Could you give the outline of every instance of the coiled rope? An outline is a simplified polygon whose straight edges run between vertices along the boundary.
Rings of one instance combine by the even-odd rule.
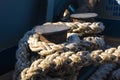
[[[17,62],[16,63],[15,70],[15,74],[14,79],[17,80],[39,80],[37,79],[44,80],[76,80],[80,70],[82,67],[87,66],[93,64],[100,64],[108,62],[120,64],[119,60],[120,58],[120,46],[117,47],[119,48],[110,48],[105,50],[101,50],[106,47],[105,46],[104,38],[102,37],[92,37],[94,36],[89,37],[85,37],[81,39],[79,36],[80,34],[84,34],[99,33],[103,31],[104,29],[104,28],[103,24],[98,22],[99,23],[95,22],[93,27],[93,23],[65,23],[60,22],[58,23],[48,23],[43,25],[47,25],[51,24],[58,25],[66,25],[71,27],[70,33],[68,33],[67,40],[65,43],[58,44],[52,43],[47,43],[39,40],[39,34],[35,33],[33,28],[30,32],[29,30],[20,41],[19,43],[19,47],[16,53]],[[74,28],[75,25],[79,25],[77,24],[81,24],[80,26],[77,26],[77,28]],[[79,28],[80,29],[76,32],[73,31],[77,29]],[[84,24],[85,26],[86,27],[81,27],[82,24]],[[69,25],[71,24],[72,26]]]

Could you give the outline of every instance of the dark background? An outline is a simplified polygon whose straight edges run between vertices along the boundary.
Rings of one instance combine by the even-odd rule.
[[[17,44],[18,40],[22,37],[25,32],[32,28],[36,25],[41,24],[44,22],[45,22],[47,0],[0,0],[0,51],[7,48]]]
[[[25,33],[26,32],[31,29],[36,25],[39,25],[45,22],[46,14],[47,0],[0,0],[0,74],[2,74],[8,72],[8,71],[13,69],[14,68],[14,64],[16,60],[15,59],[15,53],[17,48],[17,44],[20,39],[21,38],[22,38]]]

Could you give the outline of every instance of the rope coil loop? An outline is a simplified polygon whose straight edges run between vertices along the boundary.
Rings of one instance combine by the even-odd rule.
[[[58,44],[53,43],[49,42],[45,42],[40,40],[40,36],[39,34],[34,32],[34,30],[33,28],[30,32],[29,30],[20,41],[18,45],[19,46],[17,52],[16,50],[16,55],[17,61],[15,67],[15,74],[14,79],[17,80],[77,80],[77,77],[82,67],[88,66],[92,64],[115,63],[113,64],[106,64],[104,65],[89,78],[89,80],[94,80],[98,78],[102,80],[103,80],[108,77],[105,76],[109,74],[110,74],[111,71],[116,68],[116,66],[120,65],[120,46],[119,46],[116,48],[113,47],[111,48],[106,49],[106,45],[103,37],[101,36],[88,36],[81,38],[80,34],[84,35],[89,34],[95,34],[100,33],[104,30],[104,26],[103,23],[99,22],[87,23],[88,22],[83,23],[77,22],[70,23],[64,22],[60,22],[56,23],[46,23],[42,25],[47,25],[51,24],[56,25],[66,25],[70,27],[70,31],[67,33],[67,37],[66,42],[65,42]],[[116,78],[119,80],[117,75],[116,72],[118,71],[115,71],[112,75],[114,76],[111,78]],[[104,76],[98,77],[100,73],[104,74]],[[106,71],[105,73],[103,72]]]

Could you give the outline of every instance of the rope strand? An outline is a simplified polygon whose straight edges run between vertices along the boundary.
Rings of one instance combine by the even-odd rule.
[[[20,41],[18,46],[18,50],[16,51],[16,55],[17,61],[15,67],[15,75],[14,79],[17,80],[36,80],[40,79],[45,80],[77,80],[77,77],[81,68],[93,64],[113,63],[115,63],[120,64],[120,46],[119,46],[116,48],[109,48],[104,51],[103,49],[104,49],[106,45],[103,37],[94,36],[90,36],[81,38],[79,37],[82,33],[82,35],[90,34],[94,34],[102,32],[104,30],[104,26],[101,22],[87,23],[81,23],[77,22],[73,23],[60,22],[58,23],[47,23],[43,25],[47,25],[51,24],[58,25],[65,25],[70,27],[71,28],[69,32],[74,32],[72,33],[68,33],[67,37],[67,41],[63,43],[60,44],[48,43],[38,40],[40,39],[40,35],[34,32],[34,30],[33,28],[30,32],[29,30]],[[108,68],[104,69],[107,70],[109,72]],[[114,68],[112,67],[111,67],[110,70]]]

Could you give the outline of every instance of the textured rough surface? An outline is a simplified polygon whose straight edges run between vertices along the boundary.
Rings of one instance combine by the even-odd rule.
[[[40,35],[34,32],[34,29],[30,31],[28,31],[20,41],[18,46],[19,46],[18,50],[16,52],[16,56],[17,60],[15,68],[15,72],[14,79],[17,80],[77,80],[77,77],[82,67],[88,66],[92,64],[94,65],[98,64],[111,63],[113,64],[106,64],[102,66],[91,76],[90,80],[95,80],[97,75],[98,76],[100,76],[96,78],[99,80],[103,80],[107,79],[107,75],[110,75],[110,72],[114,70],[116,67],[116,66],[120,65],[120,46],[116,47],[118,48],[113,47],[111,48],[112,47],[107,48],[103,37],[97,36],[87,36],[85,37],[79,34],[84,34],[99,33],[104,30],[104,27],[102,23],[80,23],[78,22],[74,24],[75,23],[64,23],[58,22],[60,23],[47,23],[43,25],[47,25],[52,24],[57,25],[61,24],[64,25],[75,25],[79,24],[81,25],[85,25],[85,28],[81,26],[77,33],[72,31],[74,30],[74,27],[72,26],[67,36],[67,41],[63,43],[59,44],[51,43],[47,43],[43,41],[40,40]],[[114,72],[112,78],[116,78],[116,72]],[[104,76],[99,77],[101,76],[98,75],[102,73],[103,74],[104,72]]]
[[[107,78],[110,73],[116,68],[116,64],[104,64],[102,65],[98,68],[98,70],[87,80],[97,80],[95,79],[100,80],[107,80],[109,78]]]
[[[82,22],[84,23],[76,22],[59,22],[55,23],[46,23],[42,25],[47,25],[51,24],[56,25],[65,25],[69,27],[70,27],[70,32],[73,33],[78,33],[80,35],[84,35],[91,34],[102,33],[100,32],[104,31],[105,26],[104,26],[102,22],[92,22],[94,23],[88,22]]]
[[[112,79],[115,80],[120,80],[120,68],[118,69],[114,71],[113,71],[112,75]]]

